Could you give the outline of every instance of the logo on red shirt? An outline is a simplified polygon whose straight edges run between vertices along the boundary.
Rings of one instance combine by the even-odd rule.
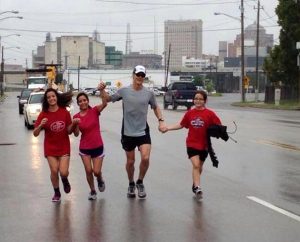
[[[52,123],[50,127],[51,131],[56,132],[61,132],[65,127],[65,123],[62,121],[57,121],[53,123]]]
[[[192,120],[191,121],[191,125],[195,128],[199,128],[204,126],[204,121],[202,120],[198,117],[196,119]]]

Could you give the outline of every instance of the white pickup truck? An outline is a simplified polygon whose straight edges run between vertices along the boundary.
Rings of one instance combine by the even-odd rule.
[[[48,78],[45,76],[31,76],[33,77],[28,77],[27,80],[27,88],[30,89],[43,89],[45,90],[47,88],[48,84]]]

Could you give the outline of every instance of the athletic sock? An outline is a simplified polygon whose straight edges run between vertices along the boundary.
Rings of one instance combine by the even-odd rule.
[[[143,180],[139,179],[138,179],[136,183],[139,184],[143,184]]]
[[[60,191],[59,186],[58,188],[54,188],[54,190],[55,194],[60,195]]]

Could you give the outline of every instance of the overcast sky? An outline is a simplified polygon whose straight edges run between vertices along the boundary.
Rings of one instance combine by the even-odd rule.
[[[223,15],[215,17],[214,12],[222,12],[238,18],[240,17],[240,6],[241,0],[129,0],[109,0],[105,1],[99,0],[53,0],[49,1],[37,0],[0,0],[0,12],[12,10],[17,10],[24,19],[9,18],[1,20],[2,18],[16,15],[9,13],[0,14],[0,35],[20,34],[20,37],[16,36],[2,37],[1,42],[4,47],[4,58],[7,63],[20,64],[25,65],[26,59],[31,67],[31,52],[36,50],[36,46],[44,44],[46,32],[50,32],[53,38],[63,35],[87,35],[92,36],[92,32],[96,29],[100,32],[101,40],[106,46],[111,45],[124,52],[126,40],[126,25],[130,23],[132,46],[132,51],[154,50],[154,32],[156,28],[158,39],[158,54],[162,54],[164,46],[163,30],[164,31],[164,20],[193,19],[201,19],[203,23],[203,54],[218,54],[218,41],[223,40],[232,42],[240,31],[240,22],[236,20]],[[277,17],[274,11],[279,1],[275,0],[261,0],[261,7],[260,22],[269,34],[274,34],[275,43],[278,43],[279,28],[277,24]],[[255,22],[257,15],[257,0],[244,0],[245,12],[245,27]],[[15,46],[21,49],[9,48]]]

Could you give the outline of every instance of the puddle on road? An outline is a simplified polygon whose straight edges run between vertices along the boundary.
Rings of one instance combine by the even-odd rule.
[[[262,144],[266,144],[276,146],[282,148],[291,150],[298,151],[300,152],[300,147],[295,146],[287,144],[277,142],[269,140],[258,140],[257,142]]]

